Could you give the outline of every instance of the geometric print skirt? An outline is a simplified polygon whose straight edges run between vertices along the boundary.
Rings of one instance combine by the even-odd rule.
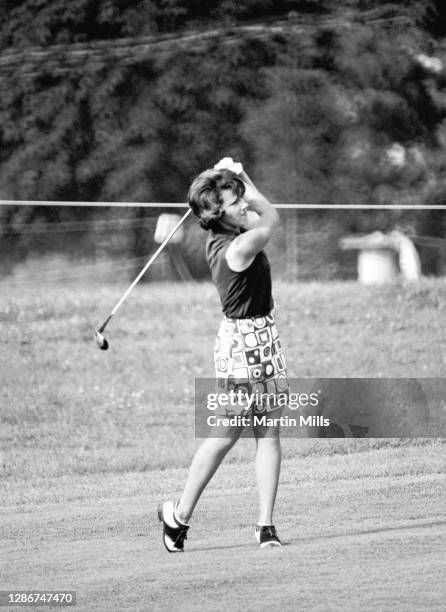
[[[285,360],[275,322],[273,310],[268,315],[241,319],[233,319],[224,317],[220,325],[214,348],[214,360],[217,383],[217,390],[240,390],[245,393],[254,394],[256,398],[269,397],[273,394],[288,394],[288,384]],[[271,407],[265,410],[275,409]]]

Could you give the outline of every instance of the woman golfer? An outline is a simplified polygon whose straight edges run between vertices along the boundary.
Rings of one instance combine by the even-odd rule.
[[[267,406],[261,398],[287,394],[288,386],[283,355],[274,319],[269,262],[263,250],[271,238],[278,224],[278,214],[269,202],[256,188],[239,164],[235,164],[230,158],[225,158],[211,170],[204,171],[192,182],[187,201],[203,227],[207,232],[206,255],[221,302],[224,315],[215,344],[214,359],[219,393],[241,389],[251,397],[255,394],[256,402],[250,402],[250,411],[268,412],[268,416],[280,416],[281,408],[268,400]],[[178,502],[167,501],[158,508],[159,519],[163,522],[163,541],[168,552],[182,552],[191,517],[200,496],[227,453],[239,438],[243,428],[239,426],[228,427],[223,431],[219,429],[219,437],[208,437],[196,451],[182,495]],[[255,466],[259,498],[259,514],[255,534],[260,547],[281,546],[273,522],[273,512],[280,471],[281,451],[278,427],[252,424],[256,445]],[[233,402],[227,405],[218,408],[220,416],[247,415],[247,404]]]

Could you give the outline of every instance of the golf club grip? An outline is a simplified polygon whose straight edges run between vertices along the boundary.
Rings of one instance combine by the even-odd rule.
[[[115,314],[118,309],[127,297],[131,291],[148,269],[156,258],[179,228],[181,226],[192,211],[189,207],[189,209],[176,225],[154,253],[141,271],[120,299],[111,312],[110,318]]]

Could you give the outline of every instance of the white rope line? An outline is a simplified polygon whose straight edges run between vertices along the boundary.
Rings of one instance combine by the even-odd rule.
[[[85,207],[93,208],[94,207],[116,207],[139,208],[183,208],[187,207],[187,203],[154,203],[126,202],[96,202],[76,201],[28,200],[0,200],[0,206],[46,206],[57,207],[61,206],[78,207],[80,208]]]
[[[88,202],[24,200],[0,200],[0,206],[48,206],[59,207],[63,206],[78,207],[121,207],[144,208],[157,208],[161,209],[174,208],[185,208],[189,205],[185,203],[174,203],[110,202]],[[344,210],[442,210],[446,211],[446,205],[404,204],[320,204],[302,203],[296,204],[274,203],[273,206],[279,209],[310,209],[319,210],[323,209]]]

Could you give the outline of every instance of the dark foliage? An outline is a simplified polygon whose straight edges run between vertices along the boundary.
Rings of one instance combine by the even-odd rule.
[[[286,1],[178,0],[54,0],[0,1],[0,38],[3,51],[0,55],[0,192],[2,199],[182,201],[194,175],[227,154],[242,160],[267,194],[279,201],[390,203],[427,201],[433,193],[445,193],[446,99],[445,54],[440,40],[446,30],[443,2],[406,0],[384,3],[361,0]],[[23,211],[2,212],[1,225],[10,228]],[[263,24],[263,31],[241,30],[239,26]],[[135,237],[136,251],[144,253],[144,239]],[[191,37],[177,43],[171,39],[183,33]],[[212,40],[201,37],[206,31],[217,31]],[[170,46],[157,46],[160,35]]]

